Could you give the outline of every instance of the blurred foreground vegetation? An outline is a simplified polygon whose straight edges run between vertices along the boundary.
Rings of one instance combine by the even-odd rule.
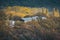
[[[24,23],[20,23],[20,26],[18,22],[15,26],[16,27],[12,27],[8,25],[8,19],[7,21],[8,18],[4,13],[0,12],[0,40],[60,40],[60,17],[56,17],[58,18],[54,17],[48,18],[49,19],[40,20],[40,19],[39,17],[36,22],[36,20],[34,20]],[[5,15],[5,16],[4,17],[4,15]]]

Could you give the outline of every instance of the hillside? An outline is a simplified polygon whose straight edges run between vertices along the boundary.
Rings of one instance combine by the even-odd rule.
[[[18,16],[22,18],[26,16],[33,16],[41,14],[44,15],[49,16],[47,17],[52,16],[59,17],[60,16],[59,12],[60,14],[59,9],[55,8],[52,9],[52,11],[49,11],[49,9],[44,7],[39,8],[33,7],[35,8],[21,6],[9,6],[3,9],[3,10],[6,14],[10,15],[11,14],[13,16]]]
[[[4,10],[6,14],[13,14],[11,15],[15,16],[23,17],[27,15],[32,15],[31,8],[25,7],[16,6],[10,7],[11,6],[7,7],[4,9]]]

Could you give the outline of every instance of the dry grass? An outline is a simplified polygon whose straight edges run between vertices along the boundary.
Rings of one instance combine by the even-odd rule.
[[[53,18],[49,18],[45,20],[40,20],[40,19],[36,21],[34,20],[31,21],[26,23],[22,23],[22,25],[20,22],[20,25],[13,27],[13,28],[8,25],[5,25],[6,22],[4,21],[0,21],[0,40],[60,40],[60,18],[52,17]],[[8,23],[7,22],[7,24],[8,24]]]

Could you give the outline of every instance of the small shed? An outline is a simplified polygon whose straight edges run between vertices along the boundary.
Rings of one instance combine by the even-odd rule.
[[[22,22],[23,22],[25,21],[21,18],[17,16],[14,16],[14,17],[10,19],[9,24],[11,27],[15,27],[14,26],[17,21]]]

